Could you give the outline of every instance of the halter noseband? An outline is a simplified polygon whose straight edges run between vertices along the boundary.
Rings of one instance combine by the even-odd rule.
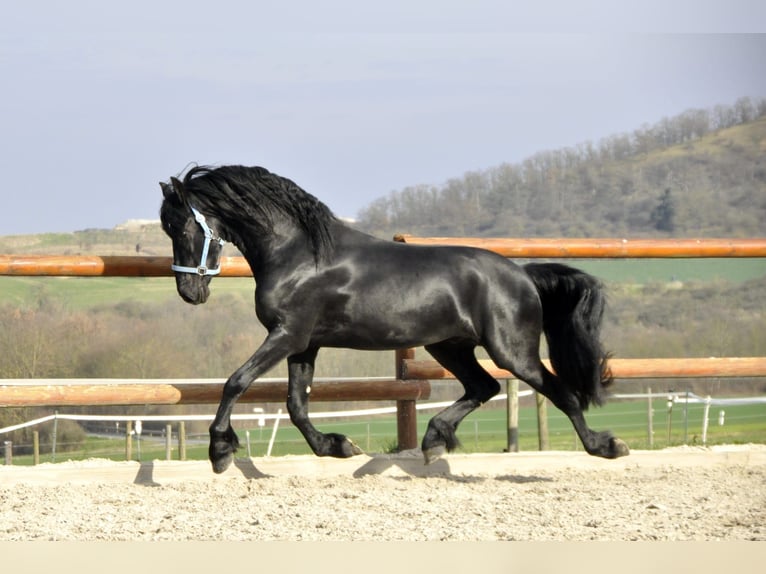
[[[208,268],[206,264],[211,241],[216,240],[221,247],[225,244],[224,240],[216,236],[207,224],[204,215],[194,208],[190,206],[191,210],[194,215],[196,221],[200,226],[204,233],[204,243],[199,266],[195,267],[183,266],[172,264],[171,269],[176,272],[180,272],[196,274],[201,276],[212,275],[218,275],[220,272],[220,259],[217,267],[212,269]]]

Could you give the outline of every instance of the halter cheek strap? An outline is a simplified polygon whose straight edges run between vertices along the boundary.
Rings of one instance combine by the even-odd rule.
[[[220,272],[220,260],[216,268],[211,269],[207,267],[207,260],[211,241],[216,240],[221,247],[225,244],[224,240],[216,236],[207,224],[204,215],[194,208],[190,206],[196,222],[200,225],[204,233],[204,240],[203,249],[199,266],[195,267],[183,266],[172,264],[171,269],[176,272],[180,272],[196,274],[202,276],[211,275],[218,275]]]

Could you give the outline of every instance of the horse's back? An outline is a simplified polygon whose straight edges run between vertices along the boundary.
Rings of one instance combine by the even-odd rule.
[[[470,294],[483,285],[494,283],[506,289],[524,288],[532,284],[523,268],[514,262],[491,251],[475,247],[442,245],[433,246],[423,245],[412,245],[390,242],[380,251],[386,254],[381,258],[371,256],[368,260],[372,266],[379,268],[381,261],[389,261],[388,269],[399,279],[410,275],[416,282],[432,279],[450,282],[460,286],[460,290]]]
[[[355,346],[396,348],[400,346],[418,346],[453,338],[472,339],[479,345],[484,335],[484,325],[492,321],[492,314],[508,315],[516,309],[521,301],[527,300],[535,304],[537,295],[531,282],[521,267],[497,254],[481,249],[459,246],[421,246],[374,240],[353,243],[334,264],[349,269],[349,282],[333,291],[338,299],[344,298],[342,327],[335,323],[333,332],[325,331],[323,339],[335,346]]]

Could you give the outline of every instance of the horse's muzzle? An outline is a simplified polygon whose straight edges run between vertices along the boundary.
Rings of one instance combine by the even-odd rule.
[[[186,302],[195,305],[202,304],[206,302],[210,294],[209,284],[210,277],[197,276],[189,274],[184,274],[178,273],[176,277],[177,290],[181,298]]]

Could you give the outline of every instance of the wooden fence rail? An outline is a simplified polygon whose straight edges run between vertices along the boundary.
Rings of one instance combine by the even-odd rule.
[[[171,277],[174,273],[170,268],[173,258],[162,256],[97,256],[33,255],[0,255],[0,276],[54,276],[107,277]],[[252,277],[252,272],[243,257],[221,257],[221,277]]]
[[[719,258],[766,257],[766,238],[736,239],[658,239],[584,238],[562,239],[423,237],[400,234],[395,237],[396,241],[420,245],[458,245],[479,247],[496,252],[507,257],[522,258]],[[158,256],[97,256],[31,255],[0,255],[0,275],[27,276],[172,276],[170,257]],[[223,257],[221,261],[221,277],[246,277],[253,275],[243,257]]]
[[[766,357],[724,357],[690,358],[677,358],[626,359],[614,358],[609,361],[612,373],[616,379],[698,378],[716,378],[761,377],[766,376]],[[401,372],[404,378],[414,380],[451,379],[455,377],[437,362],[432,360],[404,359]],[[514,378],[511,373],[498,367],[490,360],[480,360],[479,363],[494,377],[500,379]],[[546,365],[551,368],[549,362],[545,360]]]
[[[218,403],[221,397],[223,381],[126,380],[115,381],[92,379],[54,379],[46,380],[0,379],[0,407],[63,406],[108,406],[211,404]],[[428,380],[369,379],[315,380],[311,388],[311,400],[322,402],[365,401],[413,401],[429,399],[431,390]],[[242,398],[241,402],[284,402],[287,396],[287,381],[260,381],[251,386]]]
[[[403,234],[395,236],[396,241],[417,245],[457,245],[483,248],[510,258],[719,258],[766,257],[766,238],[736,239],[634,239],[612,238],[482,238],[460,237],[420,237]]]
[[[161,380],[157,381],[137,380],[130,382],[109,383],[104,381],[83,379],[74,380],[60,379],[48,380],[0,379],[0,407],[65,406],[98,406],[213,404],[218,403],[221,397],[223,381],[210,382],[176,381]],[[314,381],[311,388],[311,401],[329,402],[354,401],[396,401],[398,449],[403,450],[415,448],[418,444],[416,410],[416,401],[430,399],[431,387],[428,380],[368,379],[320,380]],[[285,402],[287,395],[287,381],[259,381],[251,386],[239,402]]]

